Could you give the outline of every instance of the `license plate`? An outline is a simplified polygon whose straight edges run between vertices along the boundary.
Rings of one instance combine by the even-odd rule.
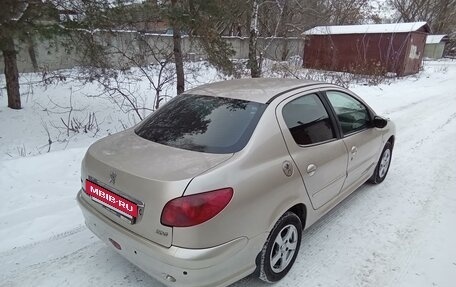
[[[110,209],[128,218],[133,223],[138,216],[138,205],[135,203],[119,195],[88,180],[86,180],[86,187],[85,191],[93,200]]]

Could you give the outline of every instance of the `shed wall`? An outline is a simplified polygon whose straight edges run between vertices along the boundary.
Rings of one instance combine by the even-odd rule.
[[[401,76],[406,75],[414,74],[419,72],[424,54],[425,43],[427,35],[423,33],[417,32],[413,32],[409,34],[410,41],[408,41],[408,47],[407,52],[404,59],[404,68],[400,74]]]
[[[306,39],[304,51],[304,67],[318,69],[349,72],[367,74],[383,74],[387,72],[391,72],[401,76],[405,74],[405,67],[408,71],[412,68],[416,68],[416,73],[419,69],[415,64],[415,59],[406,65],[406,59],[410,54],[410,49],[415,49],[421,55],[416,60],[421,61],[422,56],[424,49],[424,41],[421,48],[414,44],[415,48],[410,45],[410,41],[412,34],[422,35],[425,42],[425,34],[420,32],[414,32],[410,33],[366,34],[317,35],[311,35]],[[421,36],[417,36],[414,40],[416,44],[421,42]]]
[[[443,43],[427,44],[425,45],[424,56],[424,57],[432,59],[439,59],[443,57],[444,50],[445,46],[445,43],[441,42]]]

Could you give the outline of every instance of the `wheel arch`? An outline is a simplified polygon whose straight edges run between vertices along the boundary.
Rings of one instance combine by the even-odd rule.
[[[302,203],[298,203],[287,210],[287,212],[289,211],[294,213],[300,218],[302,226],[303,231],[304,230],[306,225],[307,211],[307,207]],[[284,215],[286,213],[285,211]]]
[[[305,204],[303,203],[297,203],[288,209],[284,211],[281,215],[273,225],[274,226],[280,218],[288,212],[292,212],[298,216],[301,222],[302,226],[302,231],[304,231],[306,224],[307,212],[307,208]],[[260,275],[260,266],[262,250],[257,255],[255,259],[256,268],[253,274],[256,276]]]
[[[393,134],[392,137],[391,135],[387,141],[388,142],[390,142],[393,150],[395,142],[395,137]]]

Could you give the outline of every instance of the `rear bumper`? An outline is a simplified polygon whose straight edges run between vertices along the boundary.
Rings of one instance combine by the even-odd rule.
[[[159,281],[169,286],[226,286],[252,273],[255,269],[255,259],[266,239],[266,234],[249,240],[245,237],[238,238],[227,243],[206,249],[189,249],[172,246],[168,248],[152,242],[128,230],[105,217],[87,203],[79,191],[77,200],[85,218],[86,225],[92,232],[109,246],[113,246],[110,241],[111,239],[120,244],[122,250],[114,249],[131,262]]]

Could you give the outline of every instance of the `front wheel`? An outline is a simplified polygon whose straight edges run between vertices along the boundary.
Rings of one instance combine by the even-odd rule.
[[[392,146],[390,142],[387,142],[382,152],[379,162],[378,162],[375,170],[374,173],[370,179],[370,182],[376,184],[381,183],[385,178],[388,172],[390,165],[392,154]]]
[[[290,270],[297,256],[300,246],[302,234],[302,224],[300,218],[295,214],[291,212],[286,212],[276,223],[267,240],[260,255],[259,269],[260,273],[259,276],[261,280],[270,283],[278,281],[284,277]]]

